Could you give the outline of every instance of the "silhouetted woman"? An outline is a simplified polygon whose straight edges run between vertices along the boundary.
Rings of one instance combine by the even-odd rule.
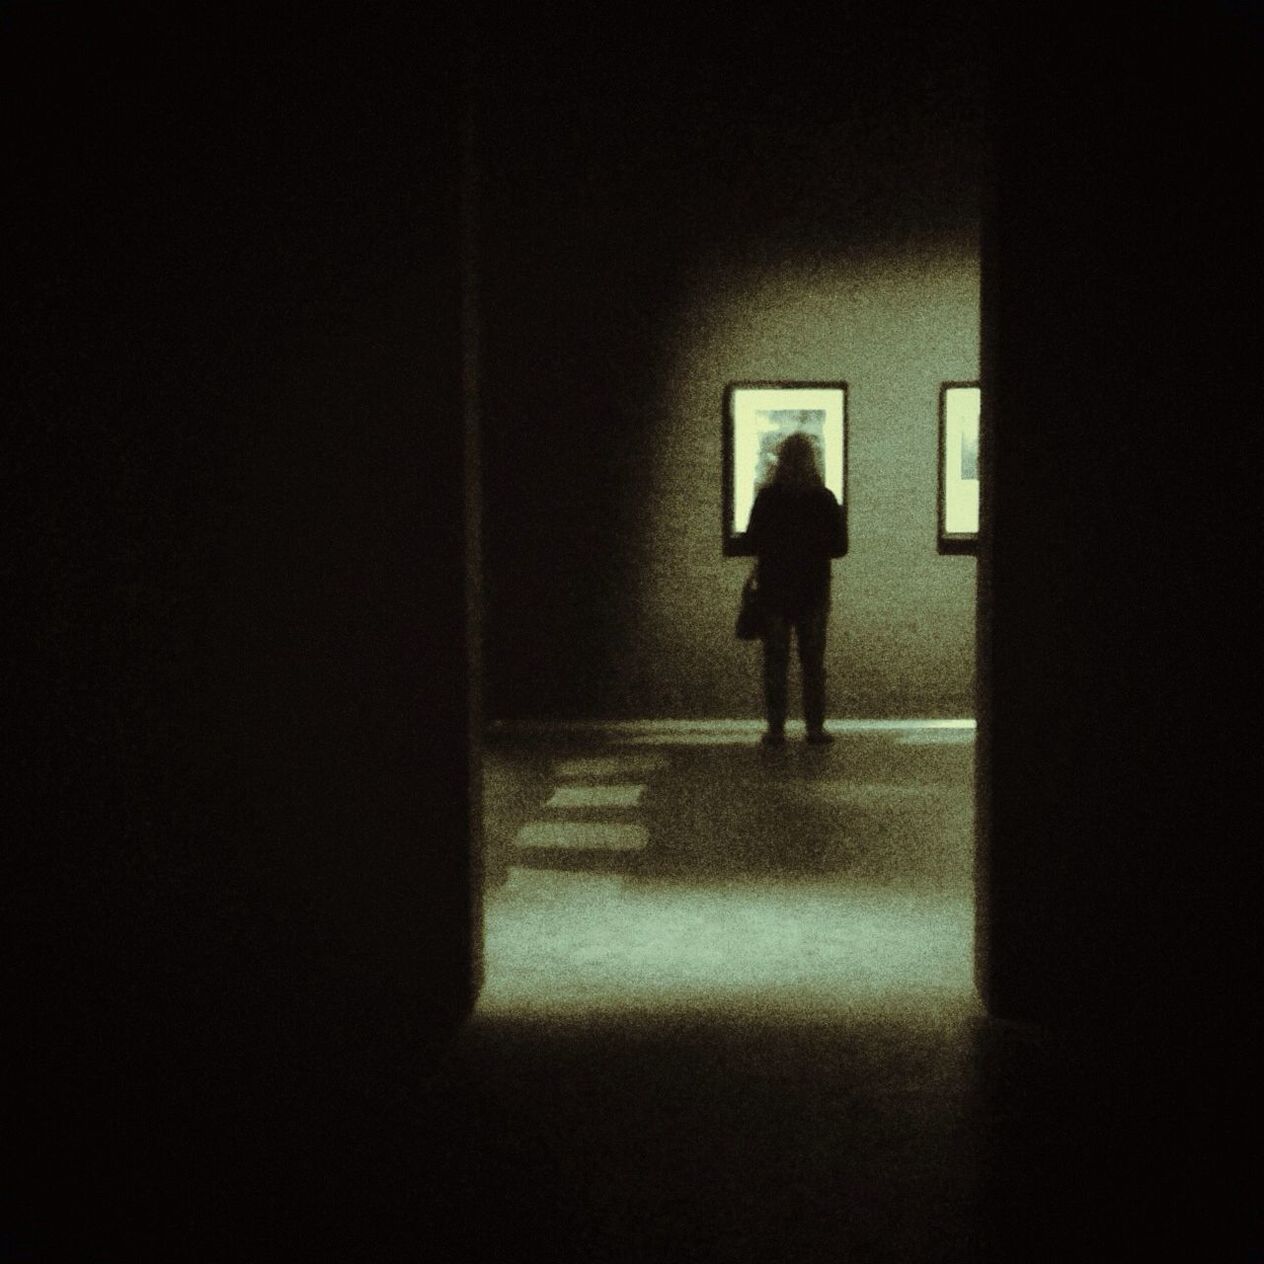
[[[808,743],[823,744],[834,740],[825,730],[825,649],[830,600],[830,559],[842,555],[845,544],[841,509],[833,493],[823,483],[810,437],[796,432],[780,442],[773,477],[758,491],[746,533],[756,555],[759,602],[765,618],[763,676],[767,729],[760,741],[769,746],[784,743],[790,634],[794,629],[802,677],[803,707]]]

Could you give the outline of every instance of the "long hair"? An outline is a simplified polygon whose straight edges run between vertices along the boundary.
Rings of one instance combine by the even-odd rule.
[[[783,439],[777,449],[777,463],[770,482],[784,489],[799,492],[809,491],[823,486],[823,479],[816,460],[815,448],[810,437],[804,432],[795,432]]]

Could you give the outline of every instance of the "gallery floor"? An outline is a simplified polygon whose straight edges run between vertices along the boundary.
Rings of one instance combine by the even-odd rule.
[[[795,735],[780,751],[757,747],[758,726],[741,723],[504,735],[487,748],[487,986],[454,1063],[520,1156],[536,1230],[578,1258],[629,1261],[899,1261],[1105,1259],[1173,1243],[1185,1155],[1173,1156],[1171,1104],[1151,1081],[1133,1075],[1128,1055],[985,1019],[973,988],[973,723],[838,726],[833,747],[810,748]]]

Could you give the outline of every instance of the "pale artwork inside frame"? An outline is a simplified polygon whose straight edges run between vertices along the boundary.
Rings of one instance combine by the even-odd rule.
[[[844,392],[839,388],[769,388],[747,387],[733,391],[733,517],[729,528],[735,535],[746,531],[756,494],[773,470],[777,445],[788,435],[799,431],[811,437],[825,483],[842,505],[844,489]]]
[[[944,532],[950,535],[976,535],[979,528],[979,473],[978,464],[980,409],[980,387],[950,387],[945,390],[944,479]]]

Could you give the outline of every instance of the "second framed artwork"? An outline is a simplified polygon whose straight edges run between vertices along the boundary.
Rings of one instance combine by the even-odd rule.
[[[755,495],[775,467],[777,445],[792,433],[805,433],[812,441],[825,485],[833,492],[842,509],[844,528],[847,520],[846,480],[847,464],[847,384],[843,382],[736,382],[726,386],[724,405],[723,553],[727,556],[749,556],[752,551],[745,536]]]
[[[976,552],[979,527],[980,499],[979,443],[980,429],[981,393],[979,382],[945,382],[940,389],[940,455],[938,551],[942,554]]]

